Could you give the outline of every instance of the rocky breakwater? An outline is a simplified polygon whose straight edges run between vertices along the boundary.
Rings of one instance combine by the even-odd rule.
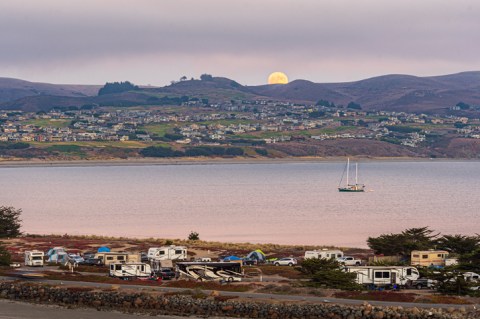
[[[219,316],[253,318],[298,318],[367,319],[387,319],[391,318],[400,319],[461,319],[480,318],[480,311],[463,308],[435,309],[427,310],[414,308],[410,309],[405,309],[401,307],[374,307],[368,304],[360,306],[350,306],[331,304],[301,304],[289,303],[275,304],[263,302],[222,301],[217,294],[196,296],[179,294],[180,295],[165,295],[157,293],[134,293],[120,292],[113,289],[98,291],[90,288],[74,287],[67,288],[34,283],[13,282],[2,282],[0,286],[0,298],[71,307],[92,307],[102,311],[114,310],[128,312],[142,313],[152,315],[193,315],[206,317],[211,316]]]

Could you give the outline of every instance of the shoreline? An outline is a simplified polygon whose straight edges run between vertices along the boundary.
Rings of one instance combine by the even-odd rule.
[[[224,165],[233,164],[287,164],[310,163],[320,162],[323,163],[335,163],[344,162],[347,157],[298,157],[276,158],[254,158],[237,157],[233,158],[159,158],[155,159],[151,158],[146,159],[140,158],[121,159],[99,160],[95,159],[91,160],[42,160],[38,159],[26,160],[0,160],[0,168],[31,167],[83,167],[106,166],[145,166],[168,165],[216,165],[220,164]],[[352,159],[362,162],[476,162],[480,161],[479,159],[469,159],[461,158],[457,159],[443,158],[440,159],[436,158],[395,157],[361,157],[352,157]]]

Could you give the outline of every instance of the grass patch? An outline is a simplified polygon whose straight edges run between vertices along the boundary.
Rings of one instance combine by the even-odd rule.
[[[143,130],[151,134],[154,134],[160,137],[164,137],[166,133],[170,133],[173,132],[173,127],[174,129],[175,125],[171,123],[157,123],[155,124],[150,124],[143,126],[142,126],[138,129]]]
[[[153,145],[151,143],[136,141],[127,141],[123,142],[117,141],[79,141],[77,142],[65,142],[30,142],[31,145],[40,148],[48,148],[52,146],[63,145],[73,145],[82,147],[99,148],[113,147],[122,148],[142,148]]]
[[[297,267],[281,266],[263,265],[259,266],[259,267],[264,275],[276,275],[290,279],[300,279],[305,278],[301,272],[297,270]]]
[[[33,119],[31,120],[25,121],[25,124],[29,124],[40,127],[51,127],[60,128],[69,127],[67,126],[71,123],[71,119]]]
[[[59,152],[72,153],[79,153],[81,152],[81,148],[79,145],[65,144],[63,145],[53,145],[46,148],[46,150],[51,151]]]

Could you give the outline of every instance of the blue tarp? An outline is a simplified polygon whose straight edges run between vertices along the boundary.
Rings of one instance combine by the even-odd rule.
[[[222,260],[227,261],[237,261],[242,259],[236,256],[229,256],[227,257],[226,257]]]
[[[109,248],[105,246],[102,246],[98,248],[97,252],[110,252],[110,248]]]

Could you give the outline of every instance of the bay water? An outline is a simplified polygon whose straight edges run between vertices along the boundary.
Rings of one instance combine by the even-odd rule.
[[[345,164],[338,162],[269,163],[249,164],[209,164],[51,167],[38,166],[0,167],[0,205],[22,208],[22,230],[27,233],[48,234],[90,234],[110,236],[177,238],[185,239],[191,231],[197,231],[203,240],[262,243],[331,245],[365,247],[367,238],[385,233],[398,232],[407,228],[428,226],[443,234],[460,234],[473,235],[480,232],[480,161],[369,161],[359,163],[359,178],[366,186],[366,193],[340,193],[337,189]]]

